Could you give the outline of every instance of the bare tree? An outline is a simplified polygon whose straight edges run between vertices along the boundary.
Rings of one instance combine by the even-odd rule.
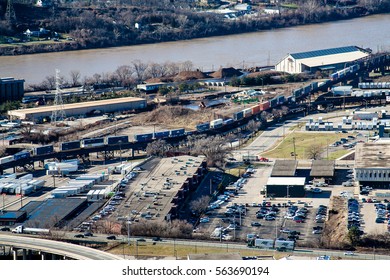
[[[70,73],[70,82],[73,87],[81,85],[80,82],[80,80],[81,76],[80,71],[76,70],[72,70]]]
[[[192,71],[194,67],[193,63],[191,62],[193,61],[186,60],[188,61],[183,61],[185,62],[181,63],[180,68],[180,72],[187,71]]]
[[[133,74],[131,67],[127,65],[124,65],[120,66],[116,69],[115,74],[117,78],[119,83],[123,86],[130,84],[132,74]]]
[[[147,68],[147,64],[144,63],[139,60],[135,60],[131,62],[133,63],[132,64],[134,69],[137,82],[139,82],[143,80],[144,79],[145,71]]]
[[[254,133],[259,129],[260,125],[260,123],[254,120],[250,120],[246,126],[246,130],[247,128],[251,133],[251,138],[252,138]]]
[[[192,150],[192,153],[204,155],[207,159],[209,166],[217,166],[222,167],[225,163],[227,158],[230,153],[230,147],[226,146],[226,142],[224,138],[220,136],[213,136],[209,137],[205,137],[194,139]]]
[[[321,159],[322,148],[321,146],[317,144],[312,144],[306,151],[306,156],[310,159],[315,159],[313,160],[320,159]]]
[[[146,151],[148,155],[152,155],[156,156],[163,157],[166,153],[167,152],[172,149],[172,146],[168,144],[165,140],[159,139],[158,140],[148,144],[146,148]]]
[[[190,203],[190,207],[191,211],[192,211],[198,215],[205,211],[206,211],[210,201],[210,197],[206,196],[203,196],[195,200]]]

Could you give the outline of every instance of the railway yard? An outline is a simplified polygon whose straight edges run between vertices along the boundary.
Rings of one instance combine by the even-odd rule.
[[[63,136],[58,144],[32,145],[18,153],[0,158],[2,175],[0,179],[1,204],[0,223],[4,231],[19,225],[74,233],[73,241],[90,239],[90,234],[103,234],[109,241],[128,238],[136,232],[137,238],[169,238],[168,230],[140,231],[147,223],[158,225],[182,219],[186,224],[185,237],[223,243],[247,244],[251,248],[286,250],[326,247],[340,249],[351,248],[348,231],[355,226],[363,236],[376,236],[388,234],[390,203],[390,192],[384,169],[378,160],[387,155],[375,141],[388,134],[386,95],[388,91],[382,93],[381,98],[372,93],[362,101],[325,106],[316,90],[325,90],[336,76],[301,86],[288,96],[274,92],[245,90],[246,95],[257,93],[257,101],[237,103],[226,97],[219,106],[202,109],[195,103],[196,109],[163,106],[151,111],[80,118],[69,120],[65,129],[90,126],[71,135]],[[190,135],[232,135],[225,145],[231,148],[222,169],[209,166],[206,156],[191,156],[184,153],[169,157],[147,157],[146,146],[158,138],[177,146]],[[369,153],[376,160],[373,164],[356,158],[356,154],[364,157]],[[146,100],[129,98],[128,102],[142,107],[146,107]],[[357,70],[352,66],[336,74],[345,77]],[[305,104],[306,96],[317,96],[318,104]],[[52,131],[53,127],[42,123],[36,131]],[[13,112],[14,116],[35,113],[33,109],[23,112]],[[256,130],[247,129],[251,122],[257,124]],[[18,127],[10,129],[7,137],[18,131]],[[203,204],[196,208],[194,202],[203,199]],[[117,99],[111,103],[121,106]],[[359,181],[356,174],[363,174]],[[254,133],[260,129],[260,135]]]

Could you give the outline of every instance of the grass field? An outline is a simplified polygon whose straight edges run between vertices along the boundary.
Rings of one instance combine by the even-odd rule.
[[[329,155],[328,159],[331,160],[335,160],[347,154],[352,151],[346,149],[344,150],[339,150],[335,152],[331,153],[329,153]]]
[[[229,248],[228,243],[221,243],[220,247],[197,246],[165,244],[162,242],[157,242],[154,246],[152,243],[144,242],[138,242],[138,246],[122,244],[108,251],[110,253],[118,255],[128,255],[135,256],[139,258],[152,257],[160,258],[165,257],[173,257],[179,259],[187,259],[188,254],[202,254],[209,253],[207,254],[230,253],[239,253],[243,256],[257,256],[270,257],[274,256],[277,260],[289,254],[287,253],[272,251],[266,251],[253,248],[243,249],[242,250]]]
[[[285,139],[278,143],[276,147],[272,150],[268,152],[262,154],[262,156],[272,158],[288,158],[295,159],[292,155],[294,150],[293,139],[295,139],[295,151],[297,155],[297,159],[307,159],[306,150],[314,145],[319,145],[325,149],[327,145],[329,145],[339,139],[345,137],[350,134],[344,134],[342,135],[333,133],[303,132],[295,132],[288,135]]]

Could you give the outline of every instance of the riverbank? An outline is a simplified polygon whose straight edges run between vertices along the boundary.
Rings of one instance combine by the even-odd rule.
[[[194,26],[173,29],[163,33],[144,29],[137,33],[132,32],[131,35],[114,38],[107,37],[108,35],[103,34],[99,37],[95,36],[86,37],[85,35],[72,33],[73,36],[71,40],[65,38],[54,41],[50,40],[15,43],[0,45],[0,55],[5,56],[12,56],[30,54],[95,49],[99,49],[115,47],[133,46],[143,44],[152,44],[164,42],[169,42],[228,35],[249,33],[251,32],[272,30],[304,25],[333,22],[369,16],[376,14],[385,14],[390,12],[390,8],[387,10],[371,12],[358,7],[347,9],[340,9],[322,10],[314,17],[305,18],[299,13],[287,13],[282,16],[274,16],[260,17],[249,20],[225,21],[216,21],[212,28],[200,26],[196,31]],[[200,21],[199,25],[204,24]]]

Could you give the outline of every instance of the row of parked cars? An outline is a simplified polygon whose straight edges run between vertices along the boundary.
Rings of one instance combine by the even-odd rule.
[[[327,206],[323,205],[320,205],[318,209],[317,210],[315,220],[316,223],[324,223],[326,219],[327,215],[327,210],[328,210]]]
[[[292,205],[287,209],[286,214],[284,218],[293,220],[294,221],[297,223],[303,223],[305,220],[307,216],[309,210],[305,207],[299,207],[295,205]]]
[[[359,204],[357,200],[353,198],[349,199],[348,200],[348,219],[347,228],[350,229],[351,227],[355,227],[360,228],[361,222],[360,211]]]
[[[376,219],[376,223],[382,223],[386,222],[387,219],[388,221],[388,229],[390,225],[390,212],[389,214],[390,208],[390,203],[386,203],[388,204],[386,205],[382,203],[377,203],[376,205],[375,203]]]

